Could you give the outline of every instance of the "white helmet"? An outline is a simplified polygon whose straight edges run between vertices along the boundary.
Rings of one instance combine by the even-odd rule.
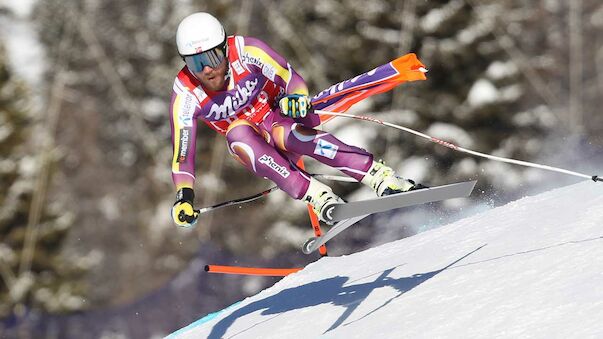
[[[213,15],[203,12],[198,12],[188,16],[181,21],[177,29],[176,38],[177,46],[179,54],[183,56],[196,54],[210,50],[225,43],[226,37],[224,29],[220,22]]]

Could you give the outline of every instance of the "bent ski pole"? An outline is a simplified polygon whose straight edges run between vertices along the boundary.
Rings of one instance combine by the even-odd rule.
[[[314,113],[321,115],[327,115],[351,118],[354,119],[368,121],[400,130],[413,134],[457,151],[492,160],[502,162],[557,172],[588,179],[598,182],[603,182],[603,179],[596,175],[589,175],[560,168],[507,158],[500,157],[478,152],[463,148],[449,142],[438,139],[412,129],[387,122],[371,117],[365,116],[359,116],[350,114],[326,111],[324,110],[315,110]]]

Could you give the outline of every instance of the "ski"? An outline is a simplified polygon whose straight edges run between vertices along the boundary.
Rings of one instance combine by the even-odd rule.
[[[467,181],[458,183],[439,186],[407,192],[371,199],[334,205],[330,214],[333,220],[338,222],[322,236],[309,238],[302,247],[303,253],[308,254],[313,252],[328,241],[346,229],[369,215],[394,209],[449,199],[466,197],[470,195],[477,181]]]
[[[364,215],[355,217],[337,222],[330,230],[323,235],[318,237],[312,237],[307,240],[302,247],[303,254],[309,254],[315,251],[324,244],[331,239],[349,227],[353,225],[366,217],[371,214]]]
[[[466,197],[470,195],[476,183],[475,180],[422,189],[364,200],[339,204],[334,204],[328,207],[326,211],[323,215],[328,222],[332,222],[339,221],[362,215],[378,213],[404,207],[438,201],[455,198]]]

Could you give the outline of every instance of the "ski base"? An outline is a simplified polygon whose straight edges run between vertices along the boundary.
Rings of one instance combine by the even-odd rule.
[[[328,241],[346,229],[351,226],[368,216],[370,214],[359,216],[337,222],[328,232],[319,237],[312,237],[307,240],[302,247],[302,252],[305,254],[309,254],[315,251],[323,245]]]
[[[378,213],[388,211],[394,209],[421,204],[449,199],[469,196],[474,188],[476,181],[467,181],[463,182],[450,184],[405,192],[376,198],[340,204],[335,204],[331,206],[331,210],[326,213],[329,218],[329,222],[339,221],[361,215]]]
[[[303,253],[308,254],[312,253],[331,239],[349,227],[363,219],[369,215],[394,209],[422,204],[432,202],[456,198],[469,197],[477,181],[474,180],[412,191],[371,199],[335,205],[333,210],[329,213],[335,221],[339,220],[328,232],[319,237],[313,237],[307,240],[302,247]]]

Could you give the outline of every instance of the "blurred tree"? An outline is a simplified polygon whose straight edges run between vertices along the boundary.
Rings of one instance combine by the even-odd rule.
[[[62,184],[52,186],[51,198],[61,197],[70,203],[77,228],[70,231],[70,244],[76,256],[99,252],[97,268],[89,273],[86,280],[96,287],[88,299],[95,305],[126,303],[160,286],[184,267],[198,250],[199,240],[212,240],[222,248],[251,258],[258,252],[270,259],[291,251],[309,231],[305,206],[277,192],[262,202],[217,211],[209,218],[202,217],[194,231],[174,228],[168,213],[175,197],[169,170],[171,153],[168,105],[174,77],[183,64],[176,52],[174,40],[176,26],[183,17],[195,11],[209,11],[221,19],[228,34],[245,34],[261,38],[282,54],[307,79],[312,94],[411,51],[417,53],[430,70],[427,81],[405,85],[391,93],[366,100],[362,113],[380,112],[382,119],[411,127],[479,151],[530,161],[543,152],[554,153],[559,145],[546,142],[551,130],[562,136],[569,84],[567,23],[569,8],[563,0],[469,0],[405,1],[384,0],[250,1],[240,0],[210,1],[117,0],[76,2],[67,0],[40,1],[35,17],[51,65],[65,65],[48,70],[49,80],[62,70],[66,79],[56,145],[64,157],[55,166],[54,178]],[[522,168],[466,157],[446,148],[397,132],[342,118],[326,126],[336,134],[367,138],[366,147],[408,176],[433,185],[478,176],[482,187],[512,195],[531,175]],[[270,184],[255,177],[226,155],[222,139],[206,128],[198,129],[197,205],[206,205],[256,192]],[[583,43],[582,59],[598,61],[595,65],[582,67],[586,83],[581,92],[584,121],[596,122],[603,119],[596,109],[601,106],[600,90],[603,77],[587,70],[603,68],[602,52]],[[597,0],[582,0],[582,14],[574,7],[572,19],[584,36],[583,41],[599,41],[603,13]],[[585,128],[590,138],[601,140],[600,124],[590,123]],[[358,246],[368,246],[371,236],[358,227]],[[359,187],[348,184],[335,187],[338,192],[351,193]],[[232,290],[233,301],[244,292]],[[575,67],[573,80],[581,78]]]
[[[169,34],[166,27],[174,6],[169,3],[157,1],[121,2],[78,2],[55,0],[38,4],[35,14],[41,41],[48,49],[49,63],[61,66],[49,71],[50,77],[64,72],[65,84],[60,113],[61,128],[56,137],[57,148],[66,155],[56,168],[64,185],[53,187],[53,193],[64,197],[72,203],[74,218],[79,227],[70,234],[73,256],[98,253],[97,267],[85,277],[90,284],[97,286],[88,297],[95,306],[124,302],[157,287],[183,266],[195,250],[196,242],[194,236],[182,243],[187,234],[170,227],[168,214],[173,193],[168,195],[169,167],[169,125],[164,120],[171,83],[169,72],[172,57],[163,52]]]
[[[16,78],[8,67],[5,50],[0,45],[0,152],[2,156],[0,162],[0,275],[2,282],[0,286],[0,318],[11,314],[22,315],[27,309],[53,313],[75,311],[84,308],[85,304],[82,296],[86,290],[86,286],[80,278],[87,268],[64,255],[64,245],[66,237],[73,224],[72,214],[65,212],[64,204],[58,200],[49,201],[41,211],[36,221],[32,221],[32,213],[35,197],[39,188],[36,183],[41,170],[33,135],[33,126],[36,122],[29,111],[29,97],[23,83]]]

